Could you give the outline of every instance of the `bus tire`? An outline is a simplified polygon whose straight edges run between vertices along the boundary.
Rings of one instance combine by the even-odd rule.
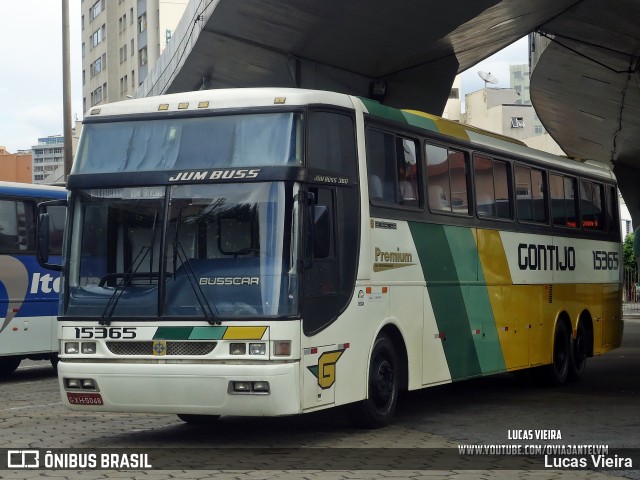
[[[0,376],[4,376],[12,374],[18,367],[21,362],[21,357],[15,356],[9,356],[7,357],[0,357]]]
[[[399,387],[399,365],[397,353],[393,343],[387,335],[382,332],[375,341],[371,356],[371,362],[369,367],[367,389],[367,398],[349,406],[348,414],[350,422],[356,427],[373,429],[388,426],[394,415],[398,397]]]
[[[220,415],[212,415],[190,414],[177,414],[178,418],[184,422],[190,425],[201,426],[206,426],[215,423],[219,419]]]
[[[573,381],[578,380],[585,371],[588,354],[588,334],[582,322],[580,322],[577,327],[575,339],[571,339],[571,351],[568,375],[568,380]]]
[[[547,366],[547,378],[549,383],[554,386],[558,386],[564,384],[567,379],[570,366],[571,349],[570,338],[570,334],[564,321],[559,320],[556,326],[554,336],[552,363]]]
[[[57,366],[59,362],[59,358],[57,354],[54,353],[50,358],[50,362],[55,372],[57,372]]]

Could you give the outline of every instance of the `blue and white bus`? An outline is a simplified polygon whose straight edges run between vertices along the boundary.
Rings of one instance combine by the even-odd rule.
[[[58,273],[40,267],[36,259],[37,206],[39,202],[66,199],[66,190],[60,187],[4,182],[0,182],[0,376],[9,374],[16,370],[23,359],[48,360],[56,367],[58,349],[56,320],[60,279]],[[49,252],[54,257],[60,255],[65,218],[65,207],[50,207],[48,211],[50,219]]]

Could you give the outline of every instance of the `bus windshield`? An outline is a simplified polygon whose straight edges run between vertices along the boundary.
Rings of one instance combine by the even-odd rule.
[[[72,174],[129,172],[208,168],[228,168],[252,166],[302,166],[303,153],[301,114],[289,112],[198,117],[92,123],[85,124],[73,169]]]
[[[297,187],[290,183],[271,182],[246,184],[209,184],[84,190],[78,191],[74,207],[68,285],[69,293],[65,307],[65,315],[110,318],[134,317],[202,317],[215,320],[226,317],[257,316],[289,316],[297,313],[297,266],[298,210],[295,202]]]

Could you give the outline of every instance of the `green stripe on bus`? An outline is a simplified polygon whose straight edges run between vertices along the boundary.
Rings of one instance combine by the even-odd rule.
[[[194,327],[192,332],[188,339],[192,340],[218,340],[222,339],[228,327],[208,326],[206,327]]]
[[[401,111],[397,109],[388,107],[379,103],[379,102],[364,98],[359,97],[364,104],[370,114],[387,119],[395,121],[405,123],[409,123],[405,117]]]
[[[445,232],[445,227],[438,225],[410,222],[409,225],[421,263],[439,332],[444,334],[443,346],[452,379],[481,375],[482,371],[471,329],[465,298],[465,290],[469,287],[461,284],[453,255],[461,254],[457,243],[468,244],[470,239],[458,238],[462,235],[468,235],[473,244],[472,232],[468,229],[452,228],[449,232]],[[448,236],[452,238],[456,251],[452,251]]]
[[[487,374],[505,370],[505,364],[494,317],[481,265],[475,240],[471,229],[459,227],[445,226],[444,229],[453,257],[458,277],[462,287],[469,325],[482,373]]]
[[[185,340],[189,339],[191,333],[194,327],[172,327],[158,327],[155,334],[153,338],[155,340]]]

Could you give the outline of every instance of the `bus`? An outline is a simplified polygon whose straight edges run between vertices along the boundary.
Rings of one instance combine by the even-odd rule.
[[[36,236],[38,204],[43,201],[65,199],[67,194],[65,188],[7,182],[0,182],[0,376],[11,374],[16,370],[23,359],[50,360],[54,368],[57,362],[58,343],[57,338],[57,324],[58,300],[60,280],[59,275],[41,267],[36,260]],[[60,257],[66,210],[62,207],[51,208],[49,253],[60,261]]]
[[[64,406],[83,411],[172,413],[187,423],[204,423],[225,415],[274,416],[305,413],[342,405],[355,425],[375,429],[391,422],[400,390],[413,390],[492,374],[535,368],[557,385],[581,376],[588,357],[612,350],[621,344],[621,248],[616,183],[611,171],[602,165],[560,158],[530,149],[511,139],[422,113],[391,108],[372,100],[329,92],[295,89],[263,88],[190,92],[95,106],[88,112],[67,187],[69,191],[59,322],[60,354],[59,383]]]

